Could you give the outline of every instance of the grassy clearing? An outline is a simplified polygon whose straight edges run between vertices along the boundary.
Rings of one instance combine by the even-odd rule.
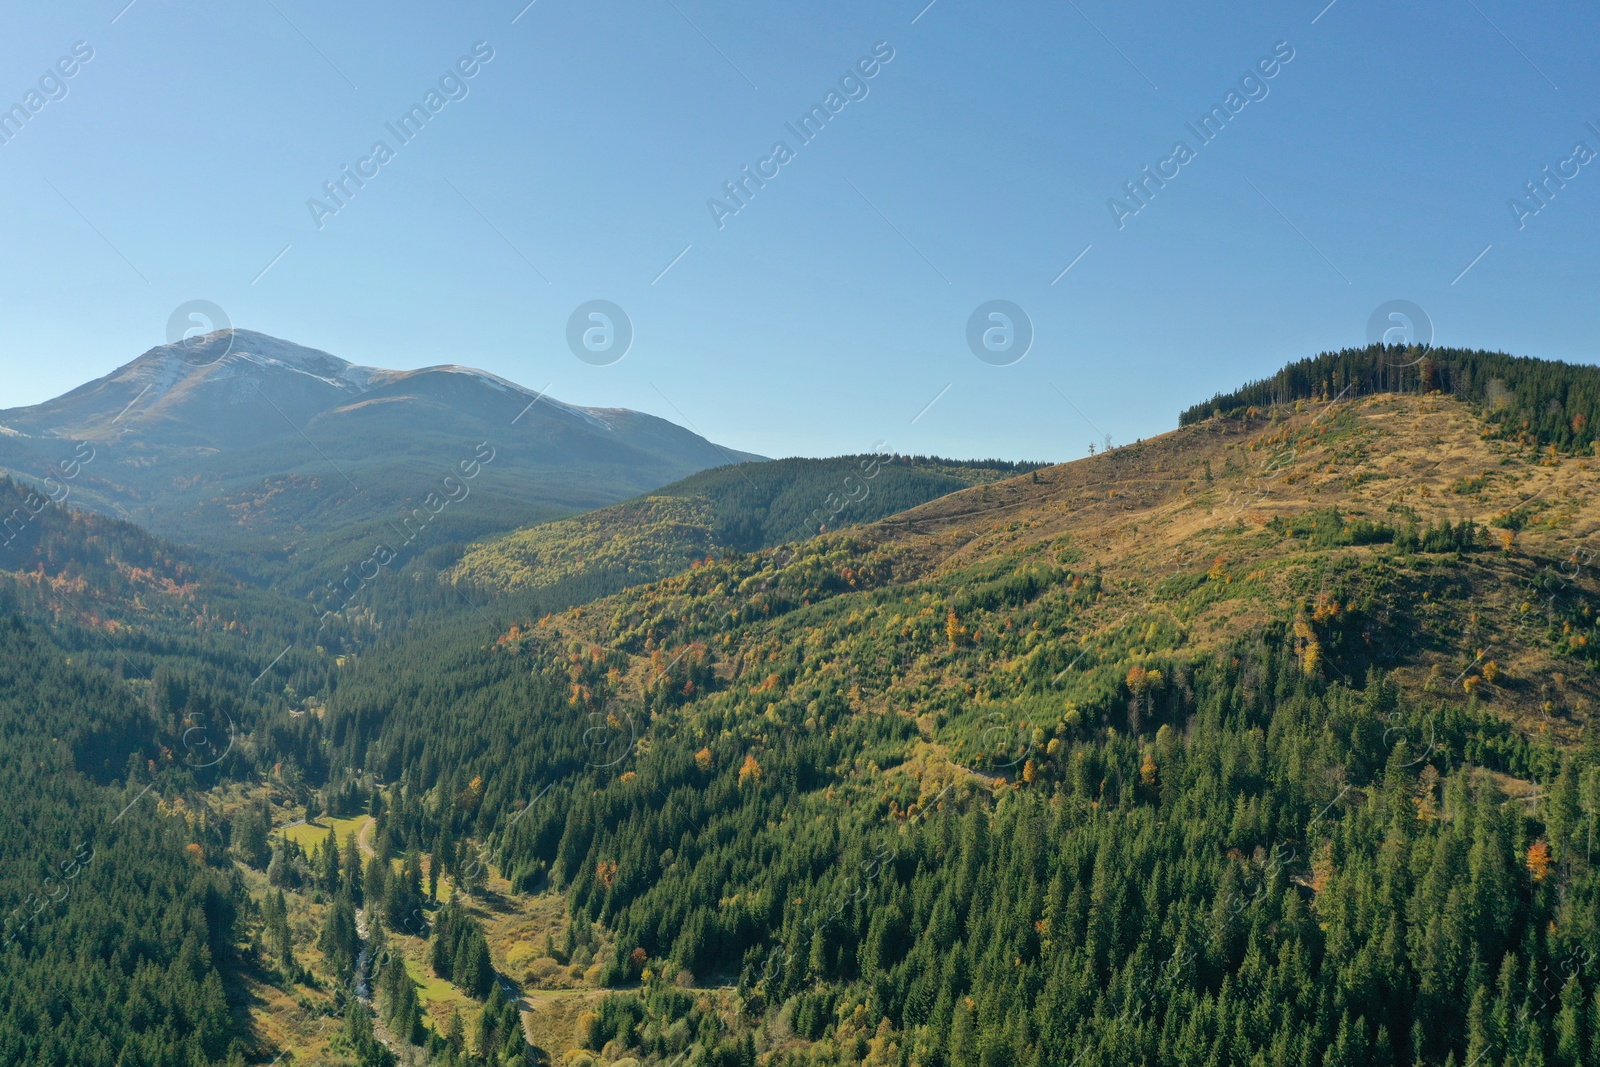
[[[446,980],[435,976],[420,954],[426,951],[426,943],[407,938],[403,949],[407,972],[418,988],[418,997],[422,1005],[425,1023],[440,1034],[445,1033],[451,1013],[459,1010],[468,1033],[474,1031],[481,1006]]]
[[[285,828],[282,833],[309,854],[316,847],[332,832],[338,834],[337,839],[342,847],[352,835],[359,834],[363,826],[371,821],[370,816],[362,815],[356,817],[341,819],[323,819],[313,823],[305,823]]]

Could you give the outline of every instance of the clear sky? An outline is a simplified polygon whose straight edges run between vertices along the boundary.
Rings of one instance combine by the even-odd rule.
[[[0,147],[0,407],[39,402],[164,343],[169,315],[191,298],[216,302],[233,322],[380,367],[473,364],[575,403],[650,410],[736,448],[776,455],[860,452],[881,441],[897,451],[1045,459],[1076,458],[1104,434],[1121,443],[1173,428],[1179,409],[1305,355],[1364,342],[1373,310],[1400,299],[1426,310],[1437,342],[1594,363],[1600,314],[1600,165],[1574,146],[1600,151],[1600,19],[1591,3],[1482,0],[1151,3],[880,0],[795,4],[668,0],[320,4],[302,0],[73,0],[8,8],[0,41],[0,107],[22,104]],[[618,304],[633,323],[632,347],[619,362],[579,360],[566,341],[571,313],[595,298]],[[1024,359],[978,358],[968,344],[968,318],[991,299],[1021,307],[1034,334]],[[407,143],[388,128],[432,89],[437,110]],[[739,205],[723,191],[746,167],[772,175]],[[370,175],[339,205],[322,188],[348,168]],[[816,105],[829,117],[807,144],[791,128]],[[1207,142],[1188,126],[1217,107]],[[1144,180],[1142,205],[1123,189]]]

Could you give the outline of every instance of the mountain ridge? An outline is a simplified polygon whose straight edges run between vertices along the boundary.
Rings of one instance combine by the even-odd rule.
[[[289,373],[349,395],[353,403],[365,394],[441,375],[456,376],[484,384],[499,392],[515,395],[585,419],[598,428],[612,429],[605,416],[639,414],[624,408],[572,406],[485,370],[451,363],[400,370],[358,364],[319,350],[246,329],[232,329],[155,347],[108,373],[39,404],[0,410],[0,431],[29,436],[50,436],[65,428],[58,413],[69,412],[79,403],[119,390],[111,405],[123,402],[119,417],[136,402],[143,402],[129,424],[135,424],[143,413],[157,408],[187,379],[185,388],[218,386],[232,379],[258,386],[263,375],[229,374],[242,362],[270,372],[271,367],[286,367]],[[75,427],[80,438],[93,439],[104,427],[92,420]]]
[[[576,573],[587,579],[603,574],[619,587],[667,577],[697,560],[719,554],[760,549],[884,517],[960,489],[1035,469],[1043,464],[996,461],[954,461],[933,457],[870,454],[826,459],[792,458],[704,471],[638,498],[570,518],[525,528],[468,547],[446,579],[478,588],[505,591],[554,586]]]
[[[163,537],[197,546],[258,579],[307,588],[371,550],[368,541],[415,508],[486,441],[499,457],[472,488],[474,500],[456,502],[430,534],[433,544],[465,540],[614,503],[710,467],[762,458],[726,448],[667,420],[630,409],[573,406],[484,371],[451,363],[405,371],[369,367],[254,331],[234,329],[153,348],[113,371],[47,402],[0,411],[0,471],[36,485],[62,464],[58,455],[75,442],[88,442],[93,459],[75,465],[60,500],[138,521]]]

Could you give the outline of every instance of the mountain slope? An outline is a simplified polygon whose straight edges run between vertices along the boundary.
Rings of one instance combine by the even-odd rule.
[[[439,545],[615,502],[711,466],[760,458],[724,449],[664,420],[628,410],[572,407],[485,373],[451,365],[404,372],[357,366],[336,357],[252,332],[237,330],[152,350],[113,373],[44,404],[0,411],[0,469],[36,483],[55,477],[55,497],[138,520],[157,533],[204,547],[232,563],[305,590],[372,552],[376,542],[412,541],[412,548]],[[422,546],[411,536],[423,508],[429,530]]]
[[[550,588],[579,578],[594,588],[609,591],[675,574],[696,561],[724,551],[751,551],[880,518],[971,485],[992,481],[1037,466],[995,461],[962,463],[927,457],[867,455],[819,459],[789,459],[724,467],[700,473],[639,498],[568,519],[530,527],[470,548],[446,577],[475,587],[503,591]]]
[[[39,492],[0,477],[0,605],[8,616],[49,632],[52,643],[71,660],[105,672],[133,690],[156,714],[157,727],[168,731],[166,760],[180,758],[191,745],[227,747],[216,738],[235,739],[263,727],[284,728],[292,711],[304,711],[295,692],[312,693],[325,686],[332,658],[350,639],[347,621],[337,616],[322,618],[308,604],[275,591],[260,589],[218,569],[194,551],[167,543],[122,520],[52,504]],[[309,766],[322,763],[315,743],[291,742],[292,730],[279,734],[284,753]],[[118,761],[94,770],[113,777],[124,769]]]
[[[9,815],[72,847],[81,821],[106,823],[152,767],[163,804],[127,817],[155,849],[127,855],[128,874],[160,886],[162,928],[188,907],[184,950],[142,954],[171,978],[154,997],[92,951],[115,937],[130,883],[102,883],[17,939],[0,988],[12,1059],[84,1044],[192,1003],[207,1059],[234,1037],[257,1063],[285,1051],[383,1061],[372,1035],[441,1063],[523,1062],[531,1034],[552,1062],[971,1065],[1536,1063],[1573,1067],[1600,1059],[1600,743],[1594,726],[1597,583],[1587,548],[1600,523],[1596,462],[1528,433],[1506,435],[1489,401],[1351,390],[1326,402],[1241,407],[1109,454],[962,489],[876,521],[779,547],[736,551],[555,615],[531,608],[548,589],[341,647],[346,618],[282,613],[124,523],[37,505],[8,487],[6,602],[24,616],[73,622],[56,636],[30,621],[6,633],[13,690],[40,693],[43,715],[14,700],[0,708],[15,754],[0,769],[24,799]],[[699,476],[690,495],[643,497],[560,543],[574,583],[629,523],[677,551],[672,522],[723,540],[786,512],[731,469]],[[239,709],[247,730],[216,766],[196,766],[183,739],[218,708]],[[0,895],[14,901],[42,871],[22,832],[0,854]],[[112,784],[32,802],[28,775],[67,770]],[[283,636],[292,646],[255,684],[240,667]],[[376,1023],[360,1007],[330,1021],[351,985],[372,986]],[[345,853],[319,847],[318,809],[335,815]],[[231,982],[234,1021],[220,1019],[218,982]],[[32,982],[73,1012],[32,1005]]]
[[[1560,457],[1495,439],[1467,405],[1449,398],[1381,395],[1335,405],[1208,421],[1100,456],[950,495],[853,532],[813,542],[805,554],[835,551],[867,561],[896,585],[933,582],[951,589],[982,588],[986,574],[1065,566],[1097,585],[1095,607],[1026,658],[1040,665],[1097,662],[1099,646],[1129,640],[1128,650],[1209,651],[1274,620],[1287,624],[1302,612],[1318,631],[1322,673],[1359,683],[1368,665],[1381,665],[1421,688],[1430,675],[1461,683],[1491,658],[1498,668],[1476,697],[1537,716],[1547,703],[1586,716],[1600,697],[1592,672],[1595,576],[1590,539],[1600,527],[1600,473],[1593,459]],[[630,648],[704,638],[753,599],[735,592],[751,564],[730,562],[731,574],[708,573],[637,591],[621,614],[644,620],[626,631],[587,629],[589,639]],[[729,592],[704,608],[686,610],[684,589],[721,583]],[[1153,644],[1136,632],[1156,620],[1172,632]]]
[[[589,1047],[642,1058],[669,1054],[666,1029],[694,1013],[672,982],[737,983],[740,1011],[699,1032],[709,1058],[748,1038],[780,1064],[834,1063],[841,1048],[876,1062],[981,1063],[1394,1063],[1497,1060],[1581,1063],[1600,1019],[1587,947],[1600,932],[1600,750],[1594,735],[1597,583],[1585,543],[1600,525],[1595,462],[1502,439],[1471,405],[1449,397],[1381,395],[1213,418],[1114,453],[955,493],[858,529],[722,560],[485,638],[466,628],[449,641],[377,651],[342,681],[326,720],[342,751],[389,776],[419,775],[418,825],[475,826],[518,891],[559,890],[578,930],[598,922],[597,982],[643,987],[615,994]],[[556,965],[536,960],[525,980],[540,984]]]
[[[338,619],[324,629],[306,604],[215,571],[191,552],[160,541],[126,522],[51,504],[42,494],[0,477],[0,787],[7,801],[0,813],[0,1063],[77,1063],[92,1067],[242,1063],[235,1050],[252,1045],[235,990],[249,952],[238,943],[249,904],[228,850],[227,828],[213,805],[230,782],[277,774],[291,791],[301,772],[325,780],[329,771],[305,694],[324,688],[343,627]]]

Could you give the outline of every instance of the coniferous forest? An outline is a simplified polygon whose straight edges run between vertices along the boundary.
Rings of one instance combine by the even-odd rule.
[[[1481,409],[1489,431],[1500,437],[1551,447],[1563,452],[1590,452],[1596,439],[1595,419],[1600,418],[1600,371],[1593,367],[1478,350],[1374,344],[1365,348],[1327,352],[1289,364],[1271,376],[1191,407],[1180,415],[1180,424],[1188,425],[1220,413],[1269,404],[1386,392],[1427,393],[1436,389],[1471,402]]]
[[[677,496],[697,509],[687,542],[675,522],[595,556],[616,516],[531,527],[520,541],[562,564],[554,579],[500,593],[464,580],[459,558],[493,568],[526,566],[513,538],[402,560],[344,610],[260,584],[128,524],[43,502],[15,482],[0,487],[16,520],[0,576],[1,1009],[0,1062],[55,1065],[442,1064],[987,1067],[1004,1064],[1360,1067],[1600,1065],[1600,734],[1595,730],[1598,584],[1576,531],[1591,515],[1584,370],[1475,353],[1433,352],[1394,382],[1370,377],[1389,349],[1318,358],[1190,412],[1177,432],[1060,467],[905,460],[904,501],[802,532],[844,471],[863,476],[877,457],[696,478]],[[1393,462],[1426,449],[1447,466],[1430,481]]]

